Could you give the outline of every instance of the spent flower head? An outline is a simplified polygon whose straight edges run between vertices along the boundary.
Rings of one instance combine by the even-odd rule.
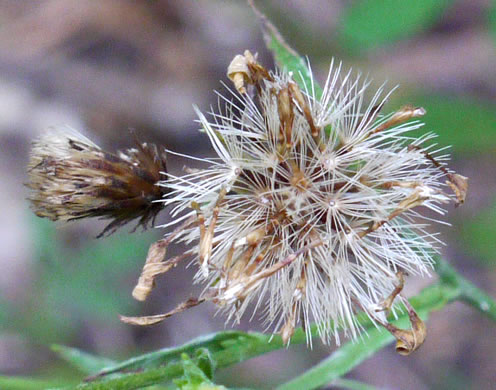
[[[113,154],[105,151],[75,130],[67,126],[48,128],[39,138],[34,141],[28,166],[29,180],[27,186],[32,190],[29,198],[33,210],[38,216],[48,218],[53,221],[67,221],[90,217],[98,217],[112,220],[98,237],[111,233],[126,223],[139,218],[138,224],[144,228],[153,223],[155,217],[162,208],[162,203],[154,203],[166,194],[166,188],[157,186],[157,182],[162,178],[160,173],[166,171],[166,153],[153,144],[141,143],[135,138],[135,147]]]
[[[443,205],[451,200],[462,204],[467,188],[466,179],[444,167],[448,156],[431,142],[433,132],[415,139],[410,133],[423,125],[416,119],[426,113],[423,108],[407,106],[385,116],[381,112],[388,95],[383,86],[366,102],[370,82],[343,70],[341,64],[332,64],[321,97],[316,96],[313,81],[302,90],[291,73],[282,70],[268,72],[248,51],[234,59],[227,72],[235,87],[228,97],[219,94],[219,110],[211,113],[210,120],[196,108],[202,129],[217,154],[216,158],[195,159],[205,163],[204,169],[187,169],[183,176],[170,176],[160,184],[168,195],[163,201],[170,211],[175,229],[151,247],[141,278],[134,291],[135,298],[144,300],[152,289],[154,277],[190,256],[198,265],[197,281],[204,283],[205,289],[199,298],[191,299],[167,314],[147,317],[121,317],[124,321],[142,324],[156,323],[173,314],[206,301],[214,302],[231,320],[238,321],[247,310],[260,313],[267,326],[278,331],[287,343],[298,325],[309,331],[309,323],[315,321],[323,341],[339,340],[339,328],[349,337],[356,338],[361,328],[354,314],[363,309],[375,323],[385,326],[397,337],[399,350],[408,353],[422,343],[425,334],[422,322],[400,293],[403,286],[403,275],[427,275],[433,264],[433,255],[438,239],[427,227],[433,220],[421,214],[426,208],[443,215]],[[412,322],[413,331],[402,331],[387,322],[386,316],[396,298],[404,302]],[[163,262],[167,247],[172,241],[185,243],[189,248],[181,255]]]

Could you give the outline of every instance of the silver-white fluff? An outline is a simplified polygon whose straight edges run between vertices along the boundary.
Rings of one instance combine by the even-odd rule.
[[[439,239],[426,228],[433,220],[419,214],[426,208],[443,215],[442,205],[454,197],[445,192],[451,185],[445,162],[448,157],[432,143],[433,132],[414,139],[410,133],[424,125],[416,119],[425,113],[424,109],[407,106],[385,116],[381,111],[389,95],[382,86],[366,103],[366,96],[370,96],[369,82],[342,70],[341,64],[332,64],[323,90],[318,93],[312,79],[305,89],[299,87],[292,74],[284,71],[268,72],[246,53],[238,59],[242,64],[236,87],[225,96],[219,94],[219,108],[206,116],[196,108],[202,129],[217,154],[216,158],[191,158],[205,164],[204,169],[187,169],[182,176],[169,175],[168,180],[160,183],[169,195],[163,200],[174,220],[167,227],[166,241],[187,243],[187,253],[200,267],[195,280],[206,285],[202,295],[187,307],[205,301],[213,302],[226,312],[228,319],[236,321],[247,311],[259,313],[269,328],[282,334],[284,341],[289,341],[296,327],[302,325],[310,333],[310,322],[315,322],[323,342],[339,341],[339,329],[348,337],[356,338],[361,330],[354,313],[364,310],[374,322],[385,320],[384,303],[398,286],[400,274],[428,275]]]

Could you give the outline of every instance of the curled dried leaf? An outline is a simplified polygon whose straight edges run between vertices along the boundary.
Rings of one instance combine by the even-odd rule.
[[[227,74],[228,78],[232,81],[237,91],[242,94],[246,93],[245,83],[246,84],[250,83],[251,78],[250,71],[248,67],[247,60],[246,56],[242,55],[236,55],[231,62],[228,67]]]
[[[133,290],[132,294],[134,298],[140,301],[144,301],[147,298],[154,286],[154,278],[159,274],[167,272],[173,265],[161,263],[166,256],[167,243],[162,239],[152,244],[149,249],[145,264],[137,284]]]
[[[167,272],[181,260],[190,255],[190,251],[186,251],[181,255],[173,258],[163,263],[166,254],[166,250],[172,239],[180,233],[194,221],[194,217],[188,219],[178,227],[166,238],[159,240],[151,245],[148,251],[147,257],[141,274],[137,284],[133,290],[132,294],[134,298],[140,301],[144,301],[147,298],[154,286],[154,280],[157,275]]]
[[[459,174],[448,173],[448,178],[447,183],[453,191],[457,199],[455,206],[457,207],[465,202],[466,197],[468,188],[468,178]]]
[[[405,300],[405,305],[407,308],[409,317],[412,327],[410,330],[405,330],[388,323],[382,324],[396,339],[396,350],[400,355],[407,356],[418,349],[424,343],[427,333],[425,324],[415,311],[408,301]]]
[[[138,325],[143,326],[153,325],[159,323],[168,318],[176,314],[184,311],[190,308],[198,305],[205,301],[205,299],[191,298],[186,301],[180,304],[173,310],[163,314],[148,316],[139,316],[133,317],[120,315],[119,317],[122,322],[134,325]]]
[[[400,294],[404,287],[404,276],[402,271],[398,271],[396,275],[398,279],[398,283],[392,293],[379,305],[379,309],[376,311],[384,311],[388,314],[393,304],[395,298]]]
[[[279,331],[282,341],[284,345],[289,345],[290,340],[293,335],[295,331],[295,322],[296,310],[292,310],[291,314]]]

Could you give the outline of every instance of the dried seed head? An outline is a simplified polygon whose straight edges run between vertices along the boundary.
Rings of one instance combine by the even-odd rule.
[[[384,311],[394,310],[393,302],[404,299],[399,295],[403,286],[403,273],[427,275],[433,262],[432,257],[439,239],[426,229],[432,218],[421,219],[420,206],[443,214],[442,205],[451,200],[461,202],[466,192],[465,182],[445,167],[447,156],[427,144],[434,136],[431,132],[415,140],[410,133],[423,125],[414,118],[424,115],[424,109],[407,106],[387,115],[380,113],[389,94],[380,87],[368,104],[364,103],[369,82],[351,78],[351,72],[343,73],[341,65],[331,69],[321,97],[317,98],[312,90],[301,90],[290,75],[283,71],[269,72],[246,53],[236,57],[228,72],[235,85],[232,99],[220,98],[227,106],[224,111],[211,113],[213,120],[209,120],[197,109],[200,122],[219,159],[204,159],[205,169],[189,170],[182,176],[171,176],[161,185],[170,193],[164,200],[178,227],[165,239],[189,245],[188,253],[198,265],[197,281],[205,282],[206,288],[196,303],[210,300],[227,314],[228,319],[238,320],[252,303],[255,311],[261,308],[263,320],[288,343],[297,325],[302,325],[306,332],[310,331],[309,322],[315,321],[324,342],[339,341],[338,328],[343,329],[345,336],[356,337],[360,328],[353,313],[363,309],[375,323],[385,326],[397,337],[399,350],[405,352],[418,348],[425,336],[423,325],[408,305],[413,331],[399,330],[388,323]],[[154,322],[192,305],[187,303],[160,317],[153,317]],[[246,84],[254,84],[254,96],[246,92]],[[456,197],[444,192],[454,186]]]
[[[165,151],[160,151],[156,145],[141,143],[136,140],[134,148],[112,154],[104,151],[88,139],[69,127],[49,128],[40,138],[34,141],[28,167],[29,181],[26,185],[32,190],[29,197],[33,211],[39,216],[55,221],[67,221],[90,217],[98,217],[112,220],[99,236],[110,234],[123,225],[135,219],[139,219],[138,224],[145,228],[151,223],[164,204],[155,202],[163,197],[169,190],[156,184],[166,172],[166,158]]]

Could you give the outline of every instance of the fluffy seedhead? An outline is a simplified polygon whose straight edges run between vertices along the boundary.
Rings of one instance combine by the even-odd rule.
[[[112,220],[98,237],[112,233],[120,227],[137,218],[138,225],[144,228],[153,223],[156,215],[163,207],[163,203],[157,203],[167,192],[167,188],[158,186],[157,182],[163,178],[166,171],[166,154],[155,145],[135,141],[135,147],[115,154],[106,152],[76,131],[68,127],[49,128],[33,144],[28,167],[29,179],[27,186],[32,190],[29,197],[33,211],[39,216],[55,221],[69,221],[89,217],[98,217]]]
[[[301,325],[309,332],[309,323],[315,320],[323,340],[327,342],[334,337],[339,342],[338,329],[343,329],[346,336],[356,337],[360,327],[354,315],[357,310],[364,310],[373,321],[387,328],[398,339],[398,352],[409,353],[421,345],[425,336],[425,327],[408,302],[403,300],[412,322],[412,330],[401,330],[388,323],[386,317],[403,287],[403,273],[428,275],[438,239],[426,229],[430,220],[417,212],[420,205],[443,215],[442,205],[453,199],[458,204],[463,203],[467,188],[466,178],[449,171],[445,166],[446,157],[434,144],[426,145],[435,135],[428,133],[417,139],[408,135],[423,125],[415,119],[425,114],[425,109],[406,106],[389,115],[382,115],[381,110],[388,96],[380,87],[368,104],[364,104],[368,83],[332,66],[321,97],[316,97],[313,85],[302,91],[291,75],[281,71],[273,73],[263,68],[249,52],[235,57],[227,72],[236,89],[231,100],[220,96],[225,108],[213,113],[211,122],[197,109],[202,128],[218,155],[218,159],[204,159],[207,168],[199,170],[188,170],[184,176],[172,176],[161,184],[170,195],[163,202],[170,207],[176,229],[151,247],[141,278],[134,292],[137,299],[144,300],[151,290],[155,276],[168,270],[186,257],[192,257],[199,265],[197,279],[207,286],[200,298],[187,301],[169,313],[148,317],[121,317],[125,322],[151,324],[205,301],[212,301],[232,319],[238,320],[252,303],[254,311],[261,311],[265,322],[278,330],[285,342],[289,341],[297,326]],[[171,241],[184,242],[192,248],[179,257],[163,261],[167,247]],[[445,193],[451,187],[455,196]]]
[[[199,120],[217,155],[216,159],[200,159],[207,166],[203,169],[187,169],[183,176],[171,176],[160,184],[169,195],[164,201],[174,219],[175,230],[151,248],[135,297],[142,300],[150,293],[155,276],[168,270],[182,259],[190,257],[199,265],[197,280],[207,286],[199,298],[187,301],[169,313],[148,317],[121,317],[128,323],[151,324],[205,301],[212,301],[231,319],[238,321],[248,308],[260,313],[266,324],[279,332],[285,343],[289,341],[296,327],[301,325],[309,332],[309,322],[315,321],[323,341],[339,340],[339,328],[346,336],[357,337],[360,327],[354,313],[363,310],[374,322],[387,328],[398,339],[397,350],[406,355],[420,346],[425,336],[425,327],[413,309],[401,295],[404,274],[427,275],[433,263],[433,254],[439,241],[427,227],[432,220],[419,214],[423,208],[443,215],[442,206],[452,200],[458,204],[464,201],[467,187],[465,178],[450,171],[445,167],[447,156],[430,141],[436,136],[429,132],[416,139],[409,134],[423,125],[417,119],[425,114],[424,108],[407,106],[385,116],[381,112],[388,95],[382,86],[365,104],[369,83],[332,64],[321,96],[317,97],[313,83],[302,90],[291,74],[284,71],[268,72],[249,51],[235,57],[227,72],[235,87],[230,98],[219,95],[219,110],[211,113],[210,121],[196,108]],[[388,323],[387,315],[397,299],[403,301],[412,323],[412,330],[401,330]],[[180,256],[164,261],[167,246],[173,241],[184,243],[190,248]]]

